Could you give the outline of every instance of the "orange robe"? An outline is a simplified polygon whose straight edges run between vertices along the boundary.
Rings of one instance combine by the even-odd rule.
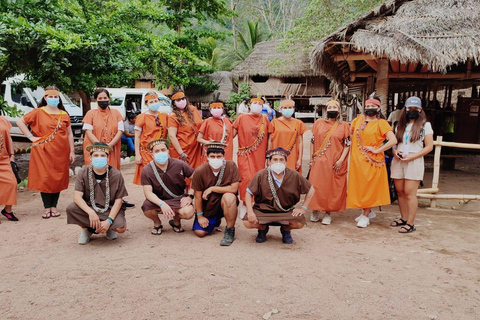
[[[89,110],[82,121],[84,125],[86,124],[93,126],[92,133],[98,140],[106,143],[110,143],[118,132],[118,123],[125,121],[118,110],[107,108],[103,110],[101,108]],[[113,146],[113,150],[109,156],[108,164],[120,171],[121,138],[119,139],[116,145]],[[83,147],[84,151],[84,161],[86,166],[91,163],[90,153],[86,151],[86,147],[92,144],[92,143],[85,134]]]
[[[348,123],[344,122],[340,122],[333,132],[325,146],[316,158],[311,167],[309,181],[314,187],[315,191],[315,195],[309,205],[310,210],[333,212],[345,211],[346,206],[347,186],[347,176],[348,158],[345,159],[339,172],[334,172],[333,166],[341,156],[344,149],[345,144],[350,136],[350,129]],[[312,133],[314,138],[313,153],[319,150],[331,128],[332,128],[335,122],[329,121],[323,119],[319,119],[313,124]]]
[[[368,208],[390,204],[390,199],[386,166],[384,153],[375,154],[362,151],[361,146],[371,146],[378,148],[382,146],[388,132],[393,130],[386,120],[382,119],[375,120],[364,123],[365,116],[361,115],[352,121],[352,140],[350,156],[350,165],[348,177],[347,202],[347,207],[352,208]]]
[[[296,163],[299,157],[299,142],[303,137],[303,133],[308,130],[302,120],[291,118],[291,120],[276,118],[272,120],[269,126],[269,134],[271,134],[272,139],[272,143],[271,147],[272,149],[280,147],[290,151],[290,154],[287,158],[287,162],[286,166],[292,170],[296,170]],[[301,165],[297,171],[300,173],[302,172]]]
[[[266,153],[268,142],[268,130],[269,122],[267,116],[248,114],[240,114],[232,126],[238,131],[238,147],[239,149],[237,162],[241,177],[241,181],[239,187],[240,199],[245,201],[245,194],[249,183],[255,174],[259,171],[265,168]],[[247,148],[246,150],[242,150],[242,148]]]
[[[189,157],[189,165],[195,169],[202,164],[201,159],[202,149],[201,144],[197,142],[197,138],[200,127],[202,123],[202,118],[196,107],[189,105],[188,108],[193,111],[195,123],[192,123],[185,111],[181,111],[186,122],[181,126],[175,113],[172,112],[169,116],[168,121],[168,128],[173,127],[177,128],[177,134],[176,136],[184,153]],[[171,143],[170,148],[170,156],[174,158],[179,158],[180,156]]]
[[[205,120],[202,124],[199,130],[203,135],[203,138],[208,141],[212,140],[215,141],[220,141],[227,144],[227,146],[225,149],[225,160],[233,160],[233,125],[230,119],[226,117],[221,119],[212,117]],[[202,158],[202,163],[207,163],[206,150],[205,148]],[[224,124],[226,131],[226,135],[223,142],[221,141],[224,133]]]
[[[62,111],[58,114],[49,114],[43,106],[42,108],[32,110],[23,117],[26,124],[30,126],[31,131],[34,136],[41,137],[41,139],[33,143],[31,149],[30,156],[28,180],[28,189],[35,190],[46,193],[57,193],[68,188],[69,178],[69,155],[70,153],[67,128],[70,127],[70,118],[67,112]]]
[[[10,151],[12,147],[10,134],[9,132],[12,126],[8,120],[4,117],[0,116],[0,191],[0,205],[17,205],[17,182],[14,174],[11,167],[10,160]]]
[[[160,125],[157,125],[156,116],[148,113],[143,113],[136,117],[135,127],[141,128],[140,143],[140,154],[142,158],[142,164],[137,164],[136,166],[134,178],[133,182],[137,185],[141,185],[141,174],[143,169],[147,164],[153,160],[153,156],[151,152],[147,147],[147,145],[150,141],[162,138],[167,140],[168,134],[168,130],[167,126],[168,122],[168,114],[158,112],[158,121]]]

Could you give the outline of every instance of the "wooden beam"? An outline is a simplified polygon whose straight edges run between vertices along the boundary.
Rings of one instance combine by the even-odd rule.
[[[449,73],[445,74],[435,73],[429,73],[425,74],[419,73],[393,73],[393,72],[389,74],[389,78],[394,79],[402,78],[423,79],[476,79],[480,79],[480,73],[471,73],[471,77],[467,77],[467,73]],[[356,77],[363,77],[376,76],[376,73],[362,72],[358,72],[360,73],[356,73]]]
[[[400,72],[403,73],[408,72],[408,64],[400,64]]]
[[[378,71],[378,62],[375,60],[365,60],[365,61],[370,67],[376,71]]]
[[[427,65],[423,65],[420,72],[422,73],[426,73],[429,72],[429,67]]]
[[[411,73],[415,72],[417,68],[418,64],[418,62],[411,62],[410,64],[409,62],[408,68],[408,72]]]
[[[393,72],[399,72],[400,68],[400,64],[399,61],[393,60],[391,60],[390,63],[392,71]]]
[[[380,57],[375,56],[370,54],[360,53],[351,53],[347,54],[337,54],[333,57],[335,62],[345,61],[349,61],[368,60],[374,60],[380,58],[386,58],[386,56],[384,55]]]

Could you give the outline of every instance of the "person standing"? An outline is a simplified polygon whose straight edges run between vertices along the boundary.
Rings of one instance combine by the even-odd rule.
[[[239,188],[240,199],[244,202],[247,187],[250,181],[257,172],[265,168],[265,153],[267,149],[268,141],[268,133],[269,121],[266,116],[262,116],[263,99],[259,98],[251,98],[249,107],[251,113],[239,115],[233,125],[234,130],[233,134],[234,138],[238,134],[238,154],[237,162],[241,177]],[[240,206],[240,219],[246,214],[246,208],[242,203]]]
[[[268,149],[281,148],[289,151],[289,155],[287,161],[287,167],[300,173],[302,172],[303,144],[303,135],[307,128],[301,120],[293,118],[293,115],[295,111],[295,102],[290,99],[280,101],[280,111],[283,115],[281,117],[273,119],[270,124],[269,129],[269,138]]]
[[[10,130],[12,126],[8,120],[4,117],[0,115],[0,191],[0,205],[5,205],[1,212],[9,221],[18,221],[18,219],[12,211],[12,206],[17,204],[17,183],[16,178],[12,170],[11,162],[15,161],[13,142],[10,135]]]
[[[404,103],[400,102],[396,105],[396,106],[394,111],[391,112],[387,119],[387,122],[393,127],[395,127],[397,122],[398,122],[399,118],[401,112],[404,107]]]
[[[428,154],[433,148],[433,130],[430,122],[427,122],[426,115],[422,108],[422,101],[417,97],[414,96],[407,99],[404,110],[401,112],[397,126],[395,130],[398,143],[393,149],[394,158],[391,167],[391,176],[394,180],[395,185],[398,195],[398,201],[400,210],[401,218],[394,220],[391,224],[392,228],[400,226],[399,233],[409,233],[416,230],[414,222],[418,208],[418,200],[416,195],[419,184],[423,179],[424,171],[424,155]]]
[[[314,187],[316,192],[314,197],[310,203],[309,208],[314,211],[309,219],[313,222],[319,221],[321,211],[325,212],[321,223],[328,226],[331,222],[331,212],[338,212],[345,211],[346,206],[347,188],[347,173],[348,161],[346,161],[349,151],[351,142],[350,137],[350,129],[348,123],[342,122],[340,102],[331,99],[327,104],[327,119],[320,118],[314,124],[312,130],[313,135],[310,150],[310,170],[309,181]]]
[[[121,143],[121,139],[124,129],[124,123],[123,118],[118,110],[110,108],[110,95],[107,89],[99,88],[94,93],[94,98],[97,102],[99,108],[90,110],[87,112],[83,120],[83,129],[85,133],[84,144],[84,157],[85,165],[89,165],[91,162],[90,154],[85,148],[95,142],[102,141],[106,143],[113,149],[109,155],[109,165],[120,171]]]
[[[134,184],[138,185],[142,185],[141,181],[142,169],[154,159],[150,149],[147,146],[149,142],[159,139],[167,139],[168,135],[168,114],[159,111],[161,106],[157,92],[151,91],[145,95],[145,103],[148,108],[147,111],[137,116],[135,123],[135,151],[136,155],[135,159],[136,165],[134,177]]]
[[[127,114],[127,119],[124,123],[124,130],[123,134],[121,138],[121,143],[127,145],[127,156],[130,156],[135,155],[135,122],[136,116],[137,116],[135,112],[132,112]]]
[[[197,140],[201,144],[205,145],[213,141],[218,141],[223,143],[226,145],[225,150],[225,160],[233,160],[233,125],[230,119],[224,115],[225,105],[223,101],[217,99],[209,103],[211,116],[203,122],[199,130],[199,134]],[[205,164],[208,161],[205,152],[202,157]]]
[[[61,101],[59,89],[54,86],[50,86],[45,89],[45,94],[40,103],[38,108],[31,111],[17,121],[17,125],[22,132],[32,143],[29,166],[28,181],[28,188],[32,190],[36,190],[40,191],[45,210],[41,217],[45,219],[60,216],[57,207],[60,192],[68,188],[69,178],[69,165],[75,161],[75,156],[73,136],[69,114],[65,110]],[[66,146],[69,152],[65,152]],[[30,125],[30,130],[26,126]]]
[[[347,207],[352,208],[362,208],[362,214],[356,218],[357,227],[364,228],[370,224],[370,219],[376,216],[371,207],[380,206],[390,204],[390,199],[387,173],[386,169],[384,152],[396,144],[397,140],[393,132],[391,127],[386,120],[380,118],[380,109],[381,103],[379,98],[375,97],[365,101],[365,115],[360,115],[352,121],[351,127],[352,141],[352,146],[350,154],[350,166],[348,176],[347,199]],[[386,139],[387,143],[383,144]]]
[[[186,162],[195,169],[201,165],[201,160],[202,148],[200,144],[197,140],[199,132],[199,129],[202,123],[202,118],[197,108],[189,104],[184,92],[179,91],[171,96],[172,104],[172,112],[169,117],[168,122],[168,135],[171,141],[170,152],[170,156],[173,158],[178,158]]]

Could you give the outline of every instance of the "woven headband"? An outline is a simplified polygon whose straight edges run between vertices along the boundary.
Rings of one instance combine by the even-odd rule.
[[[51,89],[50,90],[46,90],[45,92],[45,96],[51,95],[56,96],[54,95],[58,95],[61,93],[57,90]]]
[[[215,103],[211,103],[209,106],[210,108],[217,107],[224,107],[223,103],[219,102],[213,102]]]
[[[178,92],[174,94],[171,98],[173,100],[177,100],[185,97],[185,96],[184,92]]]
[[[340,107],[340,103],[336,100],[332,100],[334,99],[330,100],[326,103],[326,106],[333,105],[338,106],[336,107]]]
[[[145,96],[145,101],[153,100],[154,99],[158,99],[158,95],[156,93],[154,94],[149,94]]]
[[[161,144],[165,144],[168,149],[169,147],[169,141],[166,139],[155,139],[157,140],[153,140],[147,143],[147,149],[152,150],[157,145]]]
[[[289,99],[285,100],[282,100],[280,103],[280,107],[287,107],[291,106],[293,107],[295,106],[295,102],[293,100]]]
[[[374,99],[370,98],[372,99],[367,99],[365,103],[365,105],[371,104],[375,105],[379,107],[381,106],[381,102],[379,100],[375,99]]]
[[[263,104],[264,100],[263,102],[263,99],[259,98],[253,98],[249,101],[252,103],[253,102],[258,102],[262,104]]]

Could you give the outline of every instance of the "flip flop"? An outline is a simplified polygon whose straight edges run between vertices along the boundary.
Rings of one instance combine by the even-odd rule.
[[[174,232],[178,233],[182,233],[186,231],[185,230],[181,228],[181,224],[177,225],[176,226],[173,219],[168,221],[170,222],[169,223],[171,227],[172,227]]]
[[[407,224],[407,221],[401,218],[397,219],[396,219],[389,225],[392,227],[394,227],[403,226]]]
[[[51,211],[51,217],[55,218],[60,216],[61,215],[60,212],[56,211]]]
[[[52,212],[50,211],[46,212],[45,211],[42,215],[43,220],[44,219],[48,219],[51,218],[52,214]]]
[[[161,225],[157,227],[154,226],[152,229],[151,234],[154,235],[161,235],[162,233],[163,225]]]

